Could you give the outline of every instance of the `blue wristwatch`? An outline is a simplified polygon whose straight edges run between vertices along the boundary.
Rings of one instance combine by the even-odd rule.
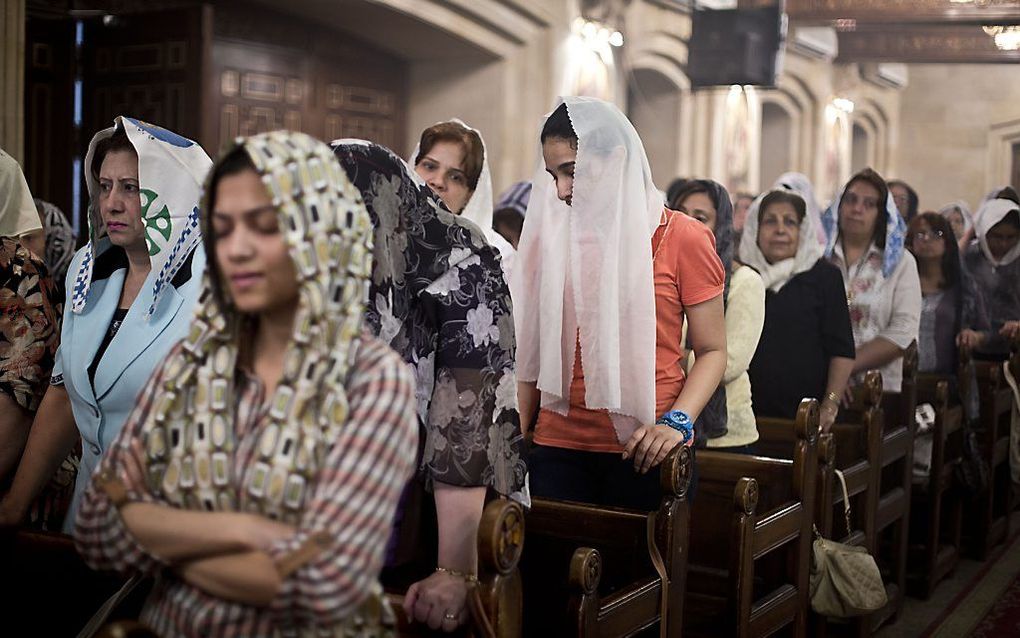
[[[681,410],[672,410],[667,412],[655,422],[658,424],[665,425],[679,432],[683,435],[683,443],[685,444],[691,441],[694,435],[693,428],[693,423],[688,415]]]

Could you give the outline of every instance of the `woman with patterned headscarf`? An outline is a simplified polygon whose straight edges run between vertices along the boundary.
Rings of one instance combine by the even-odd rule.
[[[140,618],[162,636],[372,635],[392,619],[377,581],[396,500],[412,470],[416,443],[412,375],[390,348],[361,330],[372,258],[372,228],[362,200],[325,145],[299,133],[275,132],[238,140],[212,168],[202,207],[203,240],[210,258],[200,302],[188,333],[151,377],[123,431],[101,465],[79,511],[74,538],[83,557],[94,568],[161,574]]]
[[[114,126],[95,134],[85,159],[85,178],[90,196],[88,244],[75,254],[68,271],[59,346],[48,389],[41,403],[12,487],[0,504],[0,526],[23,520],[30,504],[79,441],[82,447],[81,464],[64,530],[70,532],[75,509],[101,457],[116,438],[146,380],[174,343],[186,334],[206,261],[198,227],[198,198],[211,161],[199,144],[161,128],[129,117],[117,117]]]
[[[59,341],[59,297],[38,248],[32,245],[30,237],[42,228],[19,163],[0,149],[0,444],[0,485],[5,484],[16,467],[31,426],[32,419],[42,400]]]
[[[728,192],[722,185],[711,180],[690,180],[674,194],[671,207],[697,220],[713,231],[715,246],[726,273],[724,297],[727,352],[727,365],[721,383],[704,409],[695,426],[702,441],[709,448],[742,453],[751,453],[758,436],[752,402],[750,382],[747,371],[758,344],[765,318],[765,290],[760,276],[751,268],[743,265],[735,259],[738,235],[733,225],[733,209]]]
[[[825,257],[841,271],[848,305],[855,346],[855,360],[853,370],[859,380],[864,372],[873,369],[881,370],[884,390],[900,393],[902,381],[902,357],[905,349],[918,338],[922,296],[916,261],[905,247],[906,225],[885,182],[877,172],[867,168],[852,176],[822,218],[827,237]]]
[[[412,369],[417,381],[417,414],[423,440],[418,473],[401,510],[395,546],[388,562],[390,582],[412,583],[403,603],[409,616],[434,628],[452,631],[467,620],[467,584],[477,573],[477,532],[486,498],[500,496],[528,502],[514,375],[514,328],[509,295],[495,247],[487,243],[479,226],[451,213],[435,193],[387,148],[359,140],[338,140],[332,144],[340,163],[364,199],[375,230],[375,263],[371,280],[367,322],[385,343],[389,343]],[[426,490],[432,494],[436,523],[431,523],[432,506],[425,497]],[[414,561],[424,555],[427,565]]]

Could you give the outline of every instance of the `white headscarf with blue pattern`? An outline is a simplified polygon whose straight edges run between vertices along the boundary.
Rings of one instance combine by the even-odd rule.
[[[113,127],[98,132],[91,141],[85,160],[85,177],[90,197],[89,216],[89,241],[71,289],[71,311],[80,314],[86,305],[100,239],[107,234],[97,207],[98,185],[90,170],[95,149],[100,141],[111,136],[118,129],[124,129],[138,156],[138,171],[142,213],[152,269],[156,276],[151,279],[153,288],[152,302],[144,318],[151,317],[166,287],[200,241],[198,205],[202,194],[202,184],[213,162],[204,150],[195,142],[170,131],[134,118],[118,116]],[[103,252],[106,247],[99,247],[98,252]]]
[[[887,192],[887,199],[885,208],[886,228],[885,246],[883,253],[882,275],[885,279],[890,276],[904,255],[907,225],[899,213],[891,194]],[[852,177],[841,190],[839,195],[822,215],[822,223],[827,239],[825,251],[825,256],[830,258],[839,234],[838,220],[839,206],[847,187],[854,181]]]

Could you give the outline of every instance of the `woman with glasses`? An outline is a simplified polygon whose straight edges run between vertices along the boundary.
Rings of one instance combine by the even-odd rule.
[[[951,226],[951,221],[936,213],[924,213],[909,222],[906,245],[916,259],[922,296],[918,343],[919,371],[946,374],[955,374],[959,352],[974,350],[986,341],[990,327],[984,305],[969,275],[962,267],[956,238]]]
[[[869,369],[881,370],[885,390],[899,393],[902,380],[901,358],[905,349],[917,338],[921,305],[921,292],[915,259],[904,247],[906,225],[897,209],[884,179],[872,169],[864,169],[852,177],[822,218],[827,237],[826,256],[842,273],[856,349],[853,373],[858,376]]]

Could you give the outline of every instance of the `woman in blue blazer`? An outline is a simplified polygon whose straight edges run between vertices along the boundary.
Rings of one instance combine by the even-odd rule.
[[[79,501],[103,452],[113,443],[151,373],[175,343],[186,335],[201,285],[206,259],[200,240],[197,205],[211,160],[198,144],[163,129],[128,117],[117,117],[114,127],[99,132],[92,140],[85,163],[90,202],[90,242],[75,255],[68,271],[61,340],[50,384],[37,413],[11,489],[0,504],[0,526],[20,523],[33,501],[81,437],[82,455],[71,506],[64,520],[64,531],[70,531]]]

